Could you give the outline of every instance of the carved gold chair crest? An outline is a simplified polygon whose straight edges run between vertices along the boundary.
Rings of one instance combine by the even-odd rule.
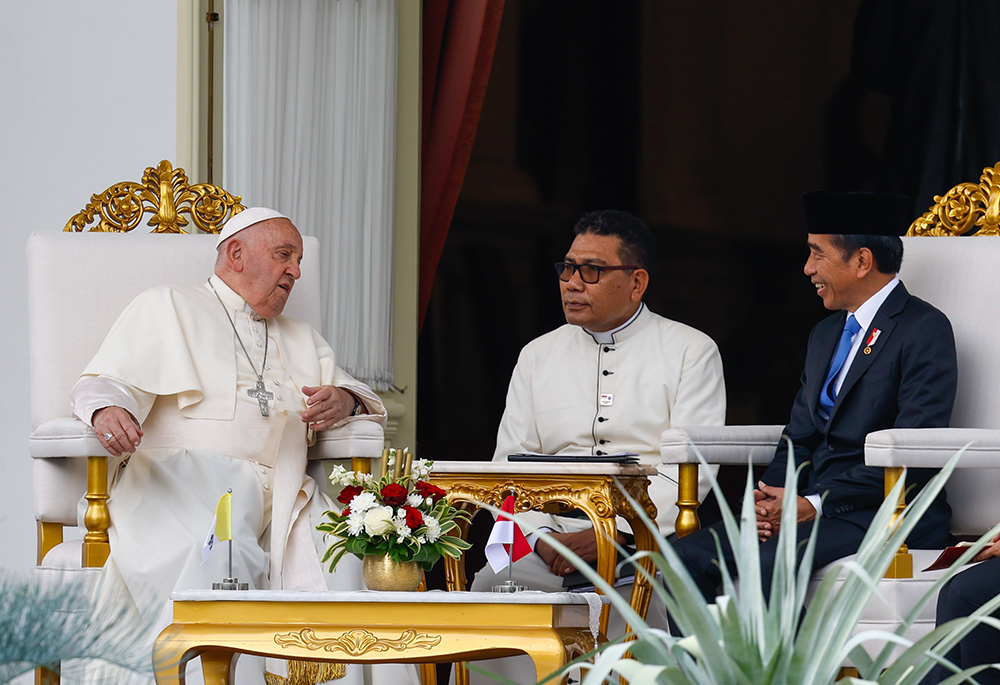
[[[217,234],[228,219],[245,209],[241,202],[241,196],[235,196],[218,186],[207,184],[190,185],[183,168],[173,168],[169,161],[163,160],[155,167],[147,167],[140,183],[129,181],[116,183],[101,193],[93,195],[89,204],[67,222],[64,231],[127,232],[137,228],[146,214],[152,214],[146,225],[153,227],[152,233],[191,233],[184,229],[192,223],[201,232]],[[86,226],[96,221],[96,225],[87,230]]]
[[[964,235],[991,236],[1000,235],[1000,161],[995,166],[984,168],[978,184],[969,182],[958,184],[942,196],[935,196],[933,206],[921,217],[914,221],[907,232],[907,236],[960,236]]]

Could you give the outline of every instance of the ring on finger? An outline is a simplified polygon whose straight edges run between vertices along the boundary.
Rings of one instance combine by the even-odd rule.
[[[109,432],[104,434],[104,437],[106,441],[110,442],[114,437],[112,433]]]

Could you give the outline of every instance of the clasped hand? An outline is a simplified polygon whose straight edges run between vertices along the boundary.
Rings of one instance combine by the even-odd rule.
[[[585,562],[590,563],[596,561],[598,549],[596,535],[594,529],[587,529],[576,532],[568,533],[550,533],[551,537],[558,541],[579,557]],[[535,550],[546,564],[552,573],[559,576],[564,576],[576,570],[575,566],[544,540],[539,538],[535,546]],[[619,533],[618,538],[619,545],[625,543],[624,537]]]
[[[315,387],[303,386],[301,390],[306,397],[307,408],[302,415],[302,420],[314,431],[321,431],[331,427],[352,413],[355,403],[355,396],[344,389],[330,385]]]
[[[781,526],[782,507],[784,492],[784,488],[774,487],[758,481],[758,489],[753,491],[757,521],[757,529],[759,541],[763,542],[777,535]],[[802,496],[798,496],[796,522],[801,523],[812,520],[816,517],[816,510],[810,501]]]

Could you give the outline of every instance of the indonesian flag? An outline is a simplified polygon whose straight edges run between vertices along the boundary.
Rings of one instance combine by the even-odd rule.
[[[505,515],[514,513],[514,495],[508,495],[505,500],[498,518],[495,523],[485,548],[486,557],[495,573],[499,572],[512,563],[531,553],[531,548],[519,526],[509,517]]]

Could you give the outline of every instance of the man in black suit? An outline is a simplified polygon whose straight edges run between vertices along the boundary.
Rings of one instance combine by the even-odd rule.
[[[804,195],[810,253],[804,268],[827,309],[838,311],[816,325],[810,335],[802,383],[783,434],[793,441],[795,465],[807,463],[798,481],[796,536],[807,539],[816,520],[821,519],[813,564],[815,569],[855,552],[884,497],[883,470],[864,464],[864,439],[869,432],[896,427],[947,427],[954,402],[957,378],[955,347],[951,326],[945,315],[924,301],[910,295],[896,276],[901,264],[903,248],[899,235],[905,230],[908,201],[906,197],[865,193],[817,192]],[[763,590],[768,596],[777,543],[788,454],[787,443],[782,439],[755,492]],[[708,601],[713,601],[721,581],[714,538],[707,529],[678,540],[675,548]],[[911,547],[940,547],[949,543],[950,509],[942,491],[908,539]],[[735,574],[732,556],[721,524],[716,524],[728,567]],[[908,480],[920,488],[932,473],[909,470]]]
[[[1000,594],[1000,536],[996,536],[973,560],[986,562],[974,565],[956,575],[941,588],[937,602],[936,627],[951,620],[966,617]],[[991,625],[979,624],[945,655],[948,660],[963,669],[998,662],[997,646],[1000,641],[1000,632]],[[975,681],[981,685],[1000,685],[1000,670],[988,669],[975,675]],[[922,682],[926,685],[940,682],[953,675],[953,671],[943,666],[937,666]],[[1000,609],[988,615],[1000,620]]]

